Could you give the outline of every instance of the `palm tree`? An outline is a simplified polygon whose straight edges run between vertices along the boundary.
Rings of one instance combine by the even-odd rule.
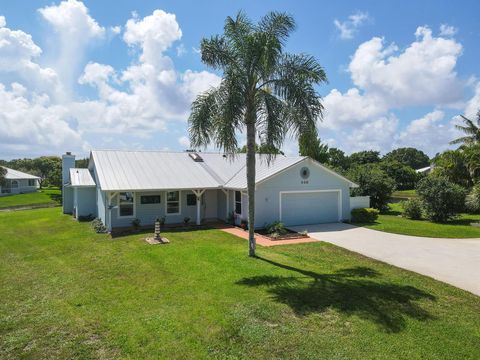
[[[214,69],[223,72],[223,77],[220,85],[199,95],[193,103],[189,120],[189,130],[191,145],[196,148],[212,144],[234,157],[238,151],[237,132],[247,131],[247,152],[246,156],[249,236],[249,256],[255,256],[254,220],[255,214],[255,145],[257,137],[263,145],[280,149],[288,131],[294,138],[304,133],[316,134],[316,121],[321,119],[323,107],[314,86],[326,81],[326,74],[314,57],[303,54],[290,54],[283,51],[287,39],[296,26],[292,17],[284,13],[272,12],[263,17],[257,24],[252,23],[243,12],[239,12],[235,18],[227,17],[224,27],[224,33],[201,41],[201,57],[203,62]],[[269,162],[274,154],[267,155]]]
[[[480,143],[480,109],[477,113],[477,117],[476,124],[474,122],[463,115],[459,115],[462,117],[465,126],[459,125],[455,125],[456,128],[466,134],[466,136],[461,137],[450,142],[450,144],[471,144]]]

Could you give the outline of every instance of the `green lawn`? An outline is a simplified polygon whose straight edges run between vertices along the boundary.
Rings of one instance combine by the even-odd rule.
[[[440,282],[357,255],[325,243],[316,243],[257,249],[259,258],[247,258],[247,241],[217,230],[164,233],[172,243],[161,246],[151,246],[142,241],[142,234],[112,239],[92,232],[88,223],[79,223],[56,208],[0,213],[0,359],[34,358],[182,358],[311,358],[358,358],[406,359],[435,358],[480,358],[480,298]]]
[[[400,216],[403,210],[400,203],[391,203],[389,212],[385,214],[380,214],[376,222],[372,224],[355,224],[357,225],[364,226],[371,229],[393,233],[417,236],[448,238],[480,238],[480,227],[474,227],[469,224],[473,222],[480,222],[480,215],[466,214],[461,214],[457,219],[444,223],[434,223],[427,220],[411,220]]]
[[[413,198],[418,197],[416,190],[397,190],[399,191],[395,191],[392,195],[392,197],[397,198]]]
[[[61,204],[61,190],[57,188],[46,188],[33,193],[20,194],[16,195],[4,196],[0,197],[0,209],[24,207],[29,206],[50,205],[52,206]]]

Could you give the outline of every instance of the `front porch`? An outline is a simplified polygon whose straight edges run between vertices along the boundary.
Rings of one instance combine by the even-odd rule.
[[[152,226],[157,218],[164,218],[166,225],[189,223],[198,225],[214,221],[226,221],[235,213],[234,217],[239,224],[243,217],[242,209],[246,209],[246,197],[240,193],[240,197],[235,191],[223,189],[187,189],[178,190],[124,192],[109,192],[105,193],[106,213],[106,226],[111,229],[131,227],[133,219],[139,219],[141,226]]]

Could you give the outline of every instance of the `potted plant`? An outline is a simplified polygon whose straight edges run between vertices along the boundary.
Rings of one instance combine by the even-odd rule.
[[[190,217],[185,217],[183,220],[185,228],[186,227],[188,227],[190,221]]]

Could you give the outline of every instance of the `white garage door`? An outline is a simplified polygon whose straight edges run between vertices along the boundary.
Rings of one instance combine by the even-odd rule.
[[[282,192],[280,195],[281,200],[280,209],[280,218],[283,223],[288,226],[322,223],[338,222],[340,218],[340,191],[335,190],[330,191],[314,192]]]

